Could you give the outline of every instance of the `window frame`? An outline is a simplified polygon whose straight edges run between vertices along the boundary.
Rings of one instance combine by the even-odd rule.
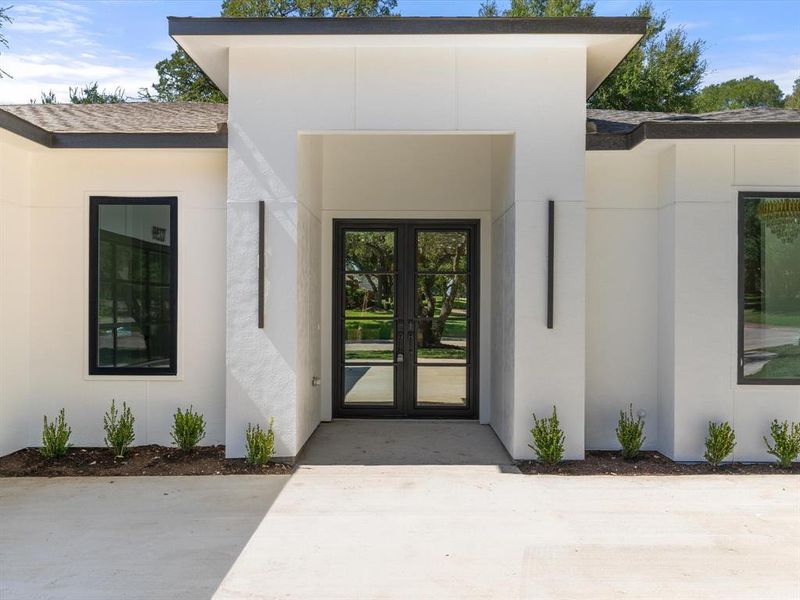
[[[143,197],[139,196],[90,196],[89,235],[89,269],[88,370],[88,375],[167,377],[177,375],[178,317],[178,200],[176,196]],[[97,360],[98,342],[97,334],[98,328],[99,258],[99,207],[103,205],[133,205],[168,206],[170,213],[170,311],[169,318],[172,326],[169,344],[169,367],[156,369],[147,367],[100,367]]]
[[[753,199],[784,198],[800,198],[800,191],[739,191],[738,196],[737,209],[738,249],[737,290],[738,294],[737,307],[738,313],[737,317],[738,321],[737,332],[738,339],[737,385],[771,385],[794,386],[800,385],[800,378],[789,379],[785,378],[744,378],[744,303],[745,257],[744,253],[745,243],[745,201]]]

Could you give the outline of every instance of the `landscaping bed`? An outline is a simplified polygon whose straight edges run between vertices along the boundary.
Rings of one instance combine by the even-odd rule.
[[[728,475],[773,474],[780,475],[793,474],[800,475],[800,463],[794,463],[790,469],[783,469],[772,463],[728,463],[715,468],[705,463],[691,464],[677,463],[657,452],[648,451],[641,453],[639,458],[631,461],[623,460],[619,452],[609,451],[591,451],[586,453],[585,461],[569,460],[551,466],[535,461],[520,461],[516,464],[523,474],[572,475],[608,475],[631,476],[658,475]]]
[[[152,476],[189,475],[272,474],[290,474],[293,466],[279,463],[269,463],[261,467],[251,465],[242,458],[226,459],[224,445],[197,447],[188,452],[176,448],[156,445],[132,447],[123,459],[115,458],[108,448],[83,448],[77,447],[69,448],[65,456],[55,459],[48,459],[41,455],[37,448],[26,448],[0,458],[0,477],[28,477],[32,476],[49,477],[74,476],[125,476],[148,475]]]

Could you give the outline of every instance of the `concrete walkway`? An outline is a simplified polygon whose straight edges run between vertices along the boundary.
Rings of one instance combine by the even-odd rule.
[[[791,476],[731,477],[557,477],[504,474],[496,467],[438,466],[354,467],[300,467],[233,566],[214,598],[221,600],[252,598],[313,599],[471,599],[560,598],[725,599],[787,599],[800,597],[800,478]]]

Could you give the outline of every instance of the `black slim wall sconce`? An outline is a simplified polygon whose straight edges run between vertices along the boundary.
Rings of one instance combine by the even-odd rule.
[[[555,204],[553,200],[548,200],[548,235],[547,266],[547,329],[554,329],[554,248],[555,234],[554,230],[555,222]]]
[[[259,215],[258,222],[259,226],[258,233],[258,328],[263,329],[264,325],[265,297],[264,299],[265,287],[265,200],[259,201]]]

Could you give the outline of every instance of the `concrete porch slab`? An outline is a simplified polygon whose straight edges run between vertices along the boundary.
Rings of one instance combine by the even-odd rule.
[[[320,424],[297,458],[297,463],[303,465],[508,465],[514,463],[491,427],[474,421],[412,420],[385,420],[351,419]]]

